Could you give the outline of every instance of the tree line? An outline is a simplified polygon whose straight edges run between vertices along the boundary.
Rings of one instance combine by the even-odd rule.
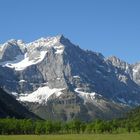
[[[100,120],[96,120],[91,122],[86,123],[79,120],[73,120],[68,122],[54,121],[33,120],[29,119],[19,119],[11,118],[7,118],[5,119],[0,119],[0,134],[4,135],[7,134],[33,134],[37,135],[46,134],[70,134],[89,133],[113,133],[132,132],[136,132],[140,131],[140,120],[134,122],[128,119],[117,119],[109,121]]]

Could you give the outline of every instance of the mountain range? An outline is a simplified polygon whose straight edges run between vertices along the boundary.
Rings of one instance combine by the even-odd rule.
[[[114,56],[106,58],[100,53],[82,49],[77,45],[73,44],[70,40],[61,35],[52,37],[41,38],[30,43],[26,43],[21,40],[16,40],[12,39],[0,45],[0,85],[4,91],[14,98],[25,107],[43,119],[65,120],[65,121],[76,118],[86,121],[98,118],[105,119],[109,119],[122,116],[122,114],[131,108],[140,105],[140,63],[132,64],[132,65],[125,62]]]

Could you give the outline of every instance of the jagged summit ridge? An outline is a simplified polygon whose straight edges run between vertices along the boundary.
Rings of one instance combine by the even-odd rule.
[[[36,40],[32,42],[27,44],[28,47],[34,45],[36,46],[34,47],[42,46],[51,47],[56,45],[60,43],[61,43],[62,37],[64,40],[64,36],[62,35],[56,35],[58,36],[50,37],[45,37],[47,38],[41,37],[41,38]]]
[[[38,63],[42,61],[45,57],[48,51],[49,51],[52,49],[55,53],[56,54],[62,54],[64,50],[64,46],[61,43],[62,38],[64,41],[64,37],[61,35],[59,35],[55,37],[41,38],[30,43],[26,44],[21,40],[16,40],[12,39],[5,43],[1,46],[0,54],[1,58],[1,61],[5,63],[1,63],[1,65],[8,67],[13,68],[16,70],[22,70],[31,65],[37,64]],[[14,54],[12,55],[12,57],[10,53]],[[11,56],[10,58],[7,56]]]

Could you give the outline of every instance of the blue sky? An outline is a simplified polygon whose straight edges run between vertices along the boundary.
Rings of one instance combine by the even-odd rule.
[[[22,39],[26,42],[32,41],[41,37],[52,36],[59,34],[64,34],[64,36],[70,39],[74,43],[78,45],[82,48],[100,52],[105,56],[115,55],[120,58],[130,63],[134,63],[140,60],[140,0],[0,0],[0,42],[2,43],[9,39],[13,38],[18,39]]]

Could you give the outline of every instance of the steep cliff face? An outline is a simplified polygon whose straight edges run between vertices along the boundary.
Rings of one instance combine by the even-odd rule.
[[[28,105],[33,112],[35,112],[44,118],[49,118],[49,116],[54,119],[58,117],[68,119],[81,116],[86,120],[98,117],[110,118],[114,116],[120,116],[120,113],[128,106],[135,106],[140,104],[140,91],[139,80],[137,75],[139,75],[138,70],[139,67],[136,65],[133,66],[124,62],[119,59],[115,57],[105,58],[102,54],[86,50],[82,50],[79,46],[75,45],[63,36],[61,35],[54,37],[42,38],[30,43],[26,44],[23,41],[11,40],[4,44],[0,48],[0,85],[10,93],[15,95],[18,100]],[[9,54],[12,52],[12,55]]]

